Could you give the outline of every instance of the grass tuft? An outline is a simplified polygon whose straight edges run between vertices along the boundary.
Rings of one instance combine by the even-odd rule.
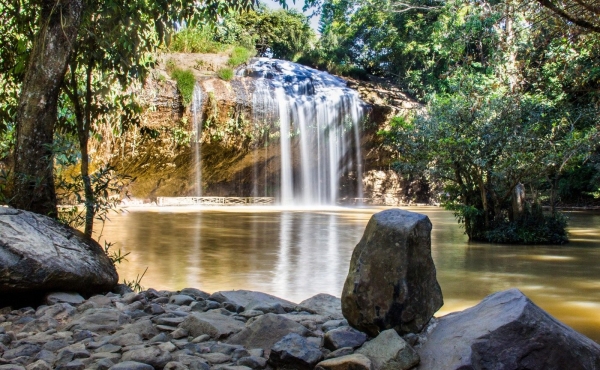
[[[217,71],[217,75],[222,79],[226,81],[230,81],[233,78],[234,74],[233,69],[229,68],[223,68]]]
[[[176,68],[171,72],[171,77],[176,80],[178,89],[183,100],[184,106],[188,106],[191,102],[193,98],[193,92],[195,87],[196,81],[193,72],[190,70],[184,70]]]
[[[230,57],[227,64],[231,67],[234,68],[238,66],[247,62],[251,58],[255,55],[255,52],[240,46],[235,46],[231,52]]]

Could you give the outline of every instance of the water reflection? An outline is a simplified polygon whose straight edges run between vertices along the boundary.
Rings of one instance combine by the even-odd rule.
[[[181,208],[138,209],[115,217],[105,226],[104,235],[125,252],[131,252],[128,261],[118,267],[121,278],[132,279],[149,267],[142,282],[144,286],[172,290],[187,287],[196,287],[210,292],[229,289],[247,289],[264,291],[297,302],[321,292],[339,296],[345,279],[352,251],[359,239],[370,216],[383,208],[346,209],[336,208],[316,210],[261,208],[213,208],[201,209]],[[491,292],[516,287],[557,318],[600,342],[600,245],[600,213],[571,213],[570,244],[566,246],[515,246],[469,243],[450,212],[431,207],[419,207],[412,210],[427,214],[433,223],[432,252],[445,303],[438,315],[466,308],[475,304]]]

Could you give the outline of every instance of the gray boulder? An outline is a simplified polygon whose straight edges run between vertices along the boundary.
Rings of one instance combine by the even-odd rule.
[[[45,300],[48,305],[54,305],[60,303],[67,303],[71,305],[75,306],[79,305],[86,300],[80,295],[76,293],[68,292],[54,292],[56,293],[51,293],[46,296]]]
[[[7,360],[11,360],[23,356],[33,356],[41,350],[41,345],[26,343],[19,346],[9,350],[7,350],[3,353],[2,358]]]
[[[149,339],[159,334],[159,330],[155,327],[149,319],[141,319],[131,324],[123,325],[121,329],[114,334],[114,336],[118,336],[125,335],[131,333],[138,334],[144,339]]]
[[[169,301],[170,304],[181,305],[188,305],[194,301],[194,298],[188,295],[182,294],[175,294],[170,296]]]
[[[366,343],[354,353],[363,355],[369,358],[372,363],[373,370],[404,370],[412,368],[419,363],[419,356],[412,347],[410,347],[394,330],[390,329],[381,333],[374,339]],[[437,370],[439,369],[434,367],[426,369]]]
[[[244,366],[248,367],[252,369],[262,369],[266,367],[267,363],[266,359],[262,357],[252,356],[246,356],[248,357],[243,357],[239,359],[236,363],[238,366]]]
[[[26,211],[9,208],[0,207],[0,292],[6,293],[25,294],[29,292],[70,291],[89,293],[108,291],[117,284],[118,276],[115,268],[98,243],[87,239],[79,231],[64,225],[51,218]]]
[[[311,343],[306,338],[294,333],[292,333],[285,336],[272,347],[269,359],[269,363],[276,368],[281,369],[296,369],[300,370],[309,369],[313,369],[323,356],[319,348]]]
[[[187,295],[195,297],[197,299],[208,299],[210,296],[210,294],[205,292],[198,289],[189,287],[190,288],[185,288],[180,291],[179,294]]]
[[[341,302],[340,298],[324,293],[320,293],[299,303],[299,308],[306,308],[311,311],[320,315],[332,317],[330,318],[334,319],[342,319],[343,317],[341,306]]]
[[[222,315],[218,312],[212,311],[211,312],[201,313],[193,312],[192,311],[178,327],[185,330],[194,337],[206,334],[215,339],[223,339],[233,334],[240,332],[244,327],[244,323],[229,316]]]
[[[173,359],[169,352],[163,351],[157,347],[153,346],[151,347],[136,349],[123,353],[122,357],[122,361],[131,361],[143,363],[153,366],[154,368],[161,369],[169,362]]]
[[[345,347],[349,347],[356,348],[361,346],[367,339],[367,335],[350,327],[347,326],[334,329],[327,332],[324,337],[324,346],[328,349],[334,351]]]
[[[436,272],[431,253],[431,239],[430,235],[432,226],[427,216],[397,209],[393,209],[380,212],[372,216],[360,241],[354,249],[350,264],[349,272],[344,285],[342,295],[342,312],[350,325],[372,336],[377,336],[380,331],[393,328],[400,334],[417,333],[426,325],[436,311],[443,305],[442,292],[436,278]]]
[[[79,314],[65,327],[65,330],[73,331],[82,330],[88,330],[95,333],[112,332],[118,329],[130,320],[129,316],[123,314],[119,311],[107,308],[94,308]]]
[[[317,364],[316,370],[372,370],[372,365],[370,359],[363,355],[359,354],[353,354],[349,355],[325,360]]]
[[[286,318],[273,314],[265,314],[254,321],[240,332],[230,337],[226,343],[242,345],[248,348],[260,348],[267,349],[271,347],[289,333],[295,333],[304,336],[308,335],[309,331],[302,325]]]
[[[155,370],[152,366],[147,364],[134,361],[125,361],[114,365],[110,367],[109,370]]]
[[[221,303],[229,302],[248,310],[254,309],[254,307],[269,307],[278,304],[287,312],[293,311],[296,304],[291,302],[265,293],[245,290],[236,290],[232,291],[222,291],[213,293],[210,297],[211,300]]]
[[[51,370],[51,368],[49,364],[42,360],[39,360],[27,366],[26,370]]]
[[[542,369],[546,370],[575,369],[583,370],[600,369],[600,345],[556,320],[532,302],[517,289],[511,289],[490,295],[477,305],[464,311],[447,315],[438,319],[436,324],[428,333],[426,339],[416,348],[421,358],[420,369],[465,369]]]
[[[325,359],[331,359],[335,358],[349,355],[354,354],[354,349],[351,347],[344,347],[331,352],[325,356]]]

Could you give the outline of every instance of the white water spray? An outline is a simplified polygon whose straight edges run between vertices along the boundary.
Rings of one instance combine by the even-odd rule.
[[[200,86],[196,83],[193,93],[192,107],[193,125],[193,129],[191,141],[192,141],[195,173],[195,184],[196,188],[195,190],[196,196],[202,196],[202,182],[201,159],[201,150],[202,128],[202,111],[203,95]]]
[[[338,198],[341,177],[351,171],[355,171],[357,181],[355,197],[362,198],[362,161],[360,147],[360,122],[363,116],[364,104],[360,99],[357,92],[346,87],[345,81],[329,74],[291,62],[264,58],[257,58],[246,70],[246,74],[257,78],[253,95],[253,113],[255,122],[279,124],[280,156],[280,173],[279,196],[280,203],[284,205],[297,205],[334,204]]]

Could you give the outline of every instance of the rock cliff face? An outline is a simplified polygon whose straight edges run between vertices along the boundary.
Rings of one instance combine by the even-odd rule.
[[[199,54],[174,54],[163,58],[193,71],[201,92],[201,118],[195,117],[191,106],[183,106],[175,81],[169,79],[164,62],[157,68],[139,94],[146,108],[140,125],[125,132],[113,151],[112,162],[119,171],[134,178],[130,191],[133,197],[151,199],[160,196],[181,196],[202,194],[208,196],[275,196],[280,175],[279,129],[276,124],[265,125],[253,120],[252,101],[254,86],[250,77],[236,77],[230,81],[221,80],[213,74],[226,60]],[[393,87],[382,82],[365,82],[349,80],[348,86],[357,90],[369,106],[360,137],[364,163],[362,183],[364,197],[377,204],[395,204],[409,202],[426,202],[428,198],[427,188],[418,181],[402,177],[390,168],[394,158],[394,151],[386,147],[378,131],[385,128],[391,118],[420,109],[420,105]],[[347,172],[340,182],[339,198],[352,198],[356,190],[356,173]],[[201,159],[201,190],[196,183],[198,170],[194,160],[196,148]],[[203,121],[197,144],[194,119]]]

